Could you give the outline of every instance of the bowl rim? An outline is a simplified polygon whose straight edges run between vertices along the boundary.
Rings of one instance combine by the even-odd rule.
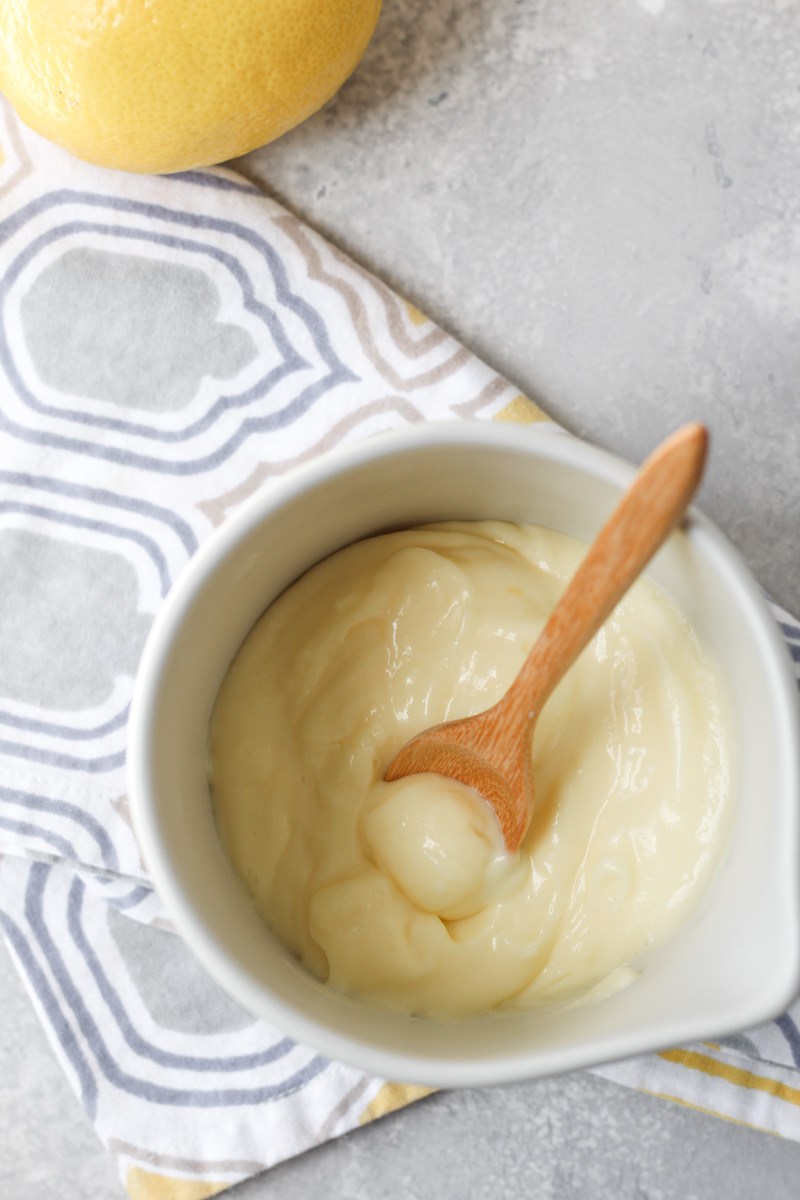
[[[368,462],[424,448],[455,446],[509,449],[583,471],[616,488],[625,488],[637,471],[633,465],[554,426],[525,426],[472,419],[419,424],[383,432],[330,450],[265,483],[213,531],[184,568],[155,617],[137,672],[128,725],[127,775],[133,828],[152,882],[179,933],[211,975],[248,1010],[325,1055],[381,1077],[442,1086],[485,1086],[556,1074],[711,1037],[721,1037],[780,1015],[800,989],[800,699],[788,652],[762,592],[736,550],[721,531],[693,505],[686,518],[686,531],[737,598],[739,610],[758,646],[759,656],[781,725],[775,734],[782,758],[776,771],[796,803],[785,806],[783,857],[787,954],[776,971],[770,993],[731,1009],[712,1029],[701,1015],[663,1021],[654,1030],[632,1030],[549,1051],[533,1050],[514,1058],[489,1057],[467,1060],[395,1052],[358,1040],[294,1009],[255,981],[212,934],[185,895],[159,833],[158,800],[150,769],[155,699],[169,663],[173,640],[195,599],[243,538],[302,493]]]

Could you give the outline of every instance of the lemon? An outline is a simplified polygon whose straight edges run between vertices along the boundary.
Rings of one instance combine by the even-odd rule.
[[[100,165],[147,173],[173,172],[224,161],[274,139],[313,113],[334,94],[360,60],[377,22],[382,0],[0,0],[0,87],[28,126],[82,158]]]

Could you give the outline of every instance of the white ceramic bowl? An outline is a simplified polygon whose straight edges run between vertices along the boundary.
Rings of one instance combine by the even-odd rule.
[[[798,822],[800,789],[798,696],[787,653],[758,589],[733,549],[709,521],[693,510],[685,532],[674,534],[654,561],[650,574],[674,599],[718,658],[732,702],[736,756],[734,779],[735,826],[724,860],[695,917],[649,959],[639,981],[603,1003],[553,1014],[513,1013],[446,1023],[384,1013],[330,989],[311,976],[271,934],[252,910],[216,839],[204,769],[204,745],[211,706],[227,667],[258,615],[285,587],[321,558],[362,536],[436,520],[495,518],[538,523],[591,540],[634,474],[633,468],[576,440],[509,424],[459,423],[415,427],[372,438],[313,461],[256,494],[202,547],[172,591],[154,625],[141,665],[131,716],[128,752],[131,802],[137,835],[153,881],[178,928],[205,967],[242,1005],[325,1054],[387,1077],[436,1085],[483,1085],[567,1070],[684,1042],[721,1036],[778,1014],[795,995],[800,977]]]

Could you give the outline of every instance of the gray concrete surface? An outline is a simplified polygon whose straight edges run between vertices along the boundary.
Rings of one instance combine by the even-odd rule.
[[[762,583],[790,609],[800,603],[800,6],[779,0],[387,0],[378,30],[359,71],[325,110],[279,142],[243,159],[242,169],[485,357],[569,428],[632,459],[640,459],[664,432],[688,417],[702,417],[714,431],[713,458],[701,502],[738,546]],[[800,1186],[800,1146],[626,1090],[584,1074],[494,1091],[439,1095],[242,1185],[231,1198],[270,1200],[523,1197],[635,1200],[794,1198]],[[5,1200],[109,1200],[123,1191],[53,1059],[6,956],[0,953],[0,1192]]]
[[[800,595],[800,338],[800,5],[770,0],[405,0],[386,0],[376,34],[357,72],[323,112],[284,138],[240,162],[250,176],[464,341],[573,431],[637,461],[670,428],[688,417],[707,420],[716,443],[701,503],[740,548],[761,582],[789,607]]]

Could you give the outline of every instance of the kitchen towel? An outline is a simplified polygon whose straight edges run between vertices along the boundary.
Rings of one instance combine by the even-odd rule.
[[[196,548],[235,506],[270,479],[333,445],[414,421],[473,417],[534,423],[542,436],[568,436],[505,380],[364,270],[235,173],[218,168],[164,177],[128,176],[85,165],[26,130],[0,100],[0,599],[0,926],[55,1052],[134,1200],[207,1197],[266,1167],[408,1102],[426,1090],[379,1079],[324,1059],[243,1011],[202,970],[173,931],[147,878],[131,828],[124,773],[126,719],[138,657],[158,606]],[[687,1047],[599,1069],[610,1078],[800,1140],[800,1005],[777,1022],[713,1045]],[[800,674],[800,625],[784,612],[777,612]]]

